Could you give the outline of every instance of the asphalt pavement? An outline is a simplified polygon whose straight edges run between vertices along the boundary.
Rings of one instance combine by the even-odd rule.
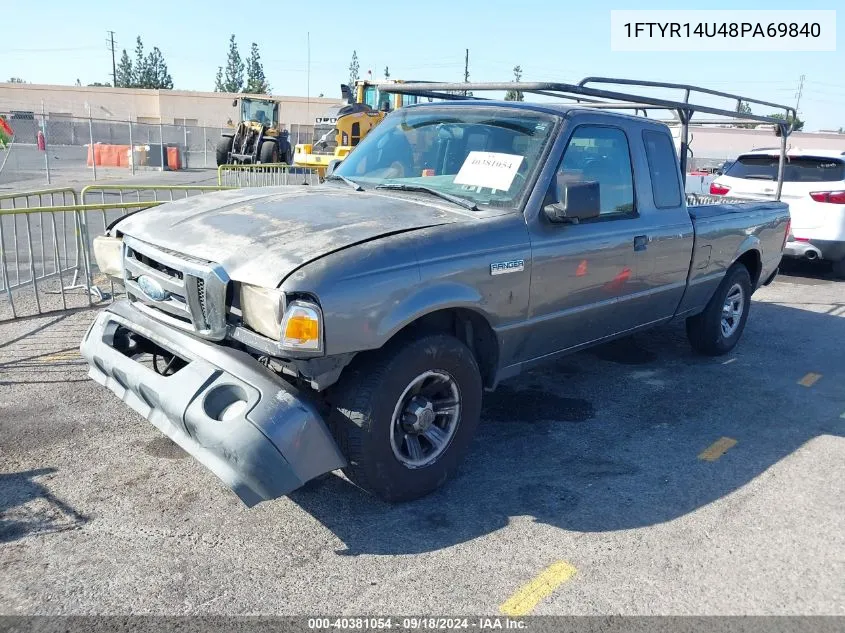
[[[390,505],[373,500],[334,473],[282,499],[247,509],[222,483],[106,390],[89,380],[77,347],[94,315],[89,308],[0,323],[0,614],[470,614],[845,615],[845,283],[816,268],[798,268],[756,293],[744,337],[733,353],[716,359],[694,355],[685,339],[683,324],[674,324],[569,357],[507,382],[486,398],[479,432],[458,476],[433,495],[408,504]]]

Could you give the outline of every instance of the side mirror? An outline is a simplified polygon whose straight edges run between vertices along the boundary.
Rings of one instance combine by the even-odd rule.
[[[232,107],[237,107],[238,103],[238,100],[236,99],[234,99],[232,103]]]
[[[338,159],[332,159],[328,164],[326,170],[326,176],[331,175],[342,161]]]
[[[562,181],[557,182],[558,190],[558,202],[545,206],[544,211],[551,222],[566,223],[578,223],[583,220],[594,218],[600,216],[600,189],[598,181]]]

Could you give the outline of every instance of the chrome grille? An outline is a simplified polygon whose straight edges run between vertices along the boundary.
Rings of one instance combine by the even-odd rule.
[[[228,277],[219,265],[212,262],[203,261],[159,248],[125,235],[124,240],[124,281],[129,300],[140,309],[154,317],[207,338],[219,340],[226,335],[226,296]]]
[[[196,281],[196,287],[198,302],[200,309],[203,320],[207,318],[207,314],[205,292],[205,283],[203,279],[198,278]]]

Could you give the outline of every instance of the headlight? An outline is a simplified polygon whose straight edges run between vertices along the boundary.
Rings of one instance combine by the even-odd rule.
[[[241,283],[240,290],[240,299],[243,321],[249,328],[274,340],[279,340],[283,306],[283,295],[280,291]]]
[[[240,298],[243,322],[248,328],[273,340],[278,342],[281,350],[318,352],[322,350],[322,330],[321,311],[315,304],[298,300],[292,301],[285,311],[284,295],[281,291],[244,284],[240,285]]]
[[[295,350],[321,351],[321,314],[318,307],[309,303],[294,300],[288,308],[284,316],[281,329],[282,335],[281,343],[283,348]]]
[[[95,237],[93,241],[93,247],[95,259],[100,271],[107,275],[119,278],[123,278],[122,248],[123,244],[122,239],[102,235]]]

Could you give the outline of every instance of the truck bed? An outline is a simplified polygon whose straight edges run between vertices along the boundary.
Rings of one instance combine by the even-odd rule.
[[[782,254],[785,226],[789,219],[789,209],[787,204],[779,201],[749,201],[744,199],[695,194],[687,194],[688,212],[693,222],[695,233],[692,259],[689,276],[689,287],[680,310],[684,312],[700,307],[713,293],[723,277],[727,268],[745,252],[754,249],[759,251],[760,257],[752,274],[757,285],[765,282],[778,268]]]

